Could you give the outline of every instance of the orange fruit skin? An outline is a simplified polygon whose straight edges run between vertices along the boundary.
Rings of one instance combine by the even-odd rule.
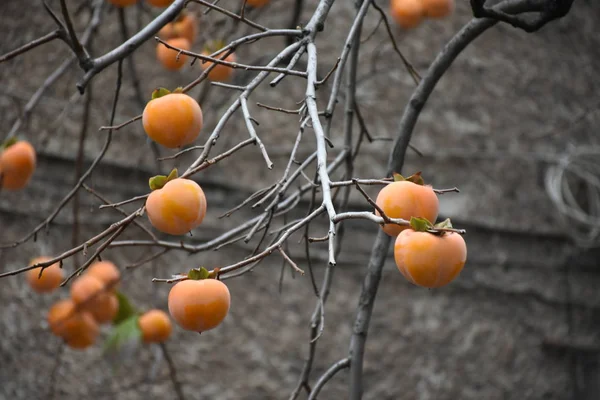
[[[434,18],[438,19],[446,17],[452,13],[455,7],[454,0],[421,0],[425,14],[428,18]]]
[[[390,13],[392,17],[398,25],[405,29],[409,29],[414,28],[422,22],[425,12],[422,0],[391,0],[390,5]]]
[[[461,272],[466,262],[467,252],[466,244],[462,236],[456,233],[446,233],[441,236],[425,232],[418,232],[408,229],[401,232],[396,239],[394,249],[394,257],[398,269],[407,280],[416,285],[428,288],[438,288],[448,284]]]
[[[101,308],[106,306],[106,297],[108,297],[108,293],[104,292],[104,284],[98,278],[86,274],[76,279],[71,286],[70,292],[72,301],[82,310],[91,311],[97,308]]]
[[[157,43],[156,56],[160,63],[168,70],[179,70],[185,65],[188,56],[184,54],[179,54],[179,51],[168,48],[161,43]],[[189,51],[191,47],[190,41],[181,37],[178,37],[166,40],[168,44],[179,49]]]
[[[187,39],[190,43],[194,43],[197,35],[197,19],[195,15],[190,13],[188,13],[177,21],[173,22],[173,29],[176,36]]]
[[[20,141],[5,149],[0,155],[1,188],[8,190],[19,190],[24,188],[29,182],[36,168],[36,152],[32,145],[26,141]]]
[[[100,304],[96,307],[89,310],[90,313],[98,324],[103,324],[111,322],[117,314],[119,307],[119,303],[116,295],[112,293],[109,293],[105,296],[101,296],[99,302]]]
[[[205,216],[207,205],[205,195],[200,186],[192,180],[178,178],[168,182],[162,189],[154,190],[149,196],[146,202],[146,209],[148,217],[152,225],[159,231],[173,235],[182,235],[187,233],[200,225]]]
[[[164,40],[180,37],[188,40],[192,44],[194,43],[197,36],[197,17],[192,13],[186,13],[185,15],[181,16],[176,20],[165,25],[158,33],[159,37]]]
[[[147,3],[153,6],[158,7],[166,7],[172,4],[174,0],[145,0]]]
[[[120,279],[120,273],[118,269],[115,264],[109,261],[100,261],[92,264],[86,271],[86,275],[93,276],[102,282],[106,286],[110,285],[114,292]]]
[[[257,8],[262,7],[266,5],[271,1],[269,0],[247,0],[246,5],[249,6]]]
[[[130,6],[136,4],[138,0],[108,0],[108,2],[118,7],[125,7]]]
[[[220,82],[224,82],[229,80],[233,74],[233,68],[225,65],[217,64],[208,74],[208,79],[212,81]],[[236,59],[235,52],[226,57],[223,61],[235,63]],[[200,63],[201,68],[204,70],[208,69],[214,62],[208,61],[204,63]],[[205,52],[201,53],[206,56],[208,56],[212,53]],[[214,57],[220,59],[221,55]]]
[[[155,309],[147,312],[139,317],[138,323],[141,331],[142,331],[142,339],[144,343],[159,343],[164,342],[169,338],[172,331],[172,324],[168,315],[162,310]]]
[[[75,303],[71,299],[66,299],[57,302],[50,308],[47,317],[51,332],[55,335],[64,339],[70,347],[81,349],[89,346],[94,343],[99,333],[99,329],[91,314],[86,312],[76,311]]]
[[[63,271],[60,267],[60,263],[58,262],[44,269],[40,278],[39,273],[42,268],[40,267],[30,270],[26,272],[26,278],[29,285],[36,293],[47,293],[52,291],[59,287],[64,277]],[[50,257],[38,257],[31,260],[30,265],[32,265],[50,260]]]
[[[81,312],[79,316],[80,323],[64,337],[66,343],[70,348],[80,350],[90,347],[94,344],[99,334],[99,328],[92,315],[86,312]]]
[[[203,332],[214,328],[222,322],[228,313],[230,306],[230,293],[227,287],[223,282],[213,279],[204,279],[202,280],[188,280],[182,281],[173,286],[168,297],[168,305],[169,311],[172,317],[183,329],[198,332]]]
[[[173,93],[154,99],[148,102],[143,112],[142,120],[144,129],[146,133],[151,139],[165,147],[170,148],[177,148],[194,142],[200,133],[203,126],[203,114],[199,104],[191,97],[182,93]]]
[[[389,184],[380,191],[376,199],[376,203],[388,217],[408,220],[412,217],[418,217],[425,218],[434,224],[437,218],[439,210],[439,201],[431,186],[425,185],[420,185],[407,181],[397,181]],[[384,232],[391,236],[396,236],[402,231],[409,228],[408,226],[403,226],[392,224],[385,224],[383,227]],[[380,215],[377,210],[376,215]]]

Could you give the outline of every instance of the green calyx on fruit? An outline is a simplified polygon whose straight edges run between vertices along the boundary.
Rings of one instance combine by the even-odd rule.
[[[160,175],[154,176],[149,179],[149,186],[152,191],[157,190],[163,188],[166,184],[168,182],[177,178],[178,178],[178,171],[175,167],[170,173],[168,176]]]
[[[407,181],[420,185],[424,185],[424,181],[421,175],[420,171],[406,178],[404,177],[400,174],[395,172],[393,173],[393,177],[395,182],[402,181]]]

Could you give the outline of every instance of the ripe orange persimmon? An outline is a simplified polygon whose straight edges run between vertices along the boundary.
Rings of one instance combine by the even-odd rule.
[[[50,328],[53,334],[64,339],[68,346],[79,349],[87,347],[94,343],[99,333],[99,329],[91,314],[77,310],[74,302],[67,298],[56,303],[50,308],[47,318]]]
[[[229,66],[217,63],[217,64],[208,74],[208,79],[212,81],[221,82],[228,81],[231,77],[233,73],[233,68]],[[236,62],[236,57],[234,52],[226,57],[223,61],[234,63]],[[200,67],[204,70],[208,69],[214,62],[208,61],[204,63],[200,62]],[[212,53],[205,51],[201,54],[208,56]],[[221,55],[219,55],[214,58],[220,59]]]
[[[182,93],[171,93],[151,100],[146,106],[143,112],[142,120],[144,129],[147,135],[156,142],[168,148],[175,148],[192,143],[198,136],[203,126],[203,115],[199,104],[191,97]]]
[[[174,0],[146,0],[147,3],[153,6],[158,7],[166,7],[172,4]]]
[[[168,315],[163,310],[154,309],[145,313],[139,317],[138,322],[142,335],[142,339],[144,343],[156,343],[165,342],[169,337],[172,331],[172,324]]]
[[[184,329],[192,331],[201,332],[212,329],[219,325],[224,319],[228,313],[230,306],[230,293],[226,285],[222,282],[215,279],[204,279],[200,280],[186,280],[175,284],[170,291],[168,298],[168,305],[169,311],[173,319]]]
[[[376,203],[388,217],[408,220],[412,217],[422,217],[434,223],[437,218],[439,210],[439,201],[431,186],[425,185],[421,185],[408,181],[397,181],[389,184],[380,191],[376,199]],[[389,236],[395,236],[408,227],[392,224],[384,224],[383,229]],[[378,210],[375,214],[379,215]]]
[[[118,7],[125,7],[130,6],[136,4],[138,0],[108,0],[110,3]]]
[[[90,275],[95,277],[99,280],[105,285],[111,285],[112,291],[116,290],[116,286],[120,279],[120,273],[118,269],[115,264],[109,261],[100,261],[92,264],[86,271],[86,275]]]
[[[467,253],[466,243],[460,234],[452,232],[446,232],[440,235],[427,232],[417,232],[411,229],[406,229],[400,233],[396,239],[394,249],[394,256],[397,267],[405,278],[416,285],[428,288],[435,288],[444,286],[451,282],[461,271],[465,265]]]
[[[454,8],[454,0],[421,0],[425,14],[428,18],[443,18],[449,15],[453,12]]]
[[[104,283],[94,276],[85,274],[76,279],[71,286],[70,292],[71,294],[71,298],[76,305],[82,310],[91,311],[98,308],[106,307],[108,294],[105,290]]]
[[[391,0],[390,5],[390,13],[392,17],[402,28],[407,29],[414,28],[420,24],[425,15],[425,11],[423,5],[422,0]]]
[[[90,313],[98,324],[102,324],[111,322],[117,314],[119,307],[119,302],[115,294],[109,292],[108,294],[99,298],[99,304],[95,307],[89,310]]]
[[[156,56],[160,63],[168,70],[180,70],[185,64],[188,56],[176,50],[167,47],[161,43],[157,43]],[[190,41],[181,37],[178,37],[166,40],[166,43],[176,48],[189,51],[191,47]]]
[[[19,141],[4,150],[0,155],[0,188],[10,190],[19,190],[25,187],[29,182],[36,167],[36,152],[32,145],[26,141]]]
[[[57,288],[58,288],[64,277],[63,271],[59,262],[57,262],[44,269],[41,276],[39,276],[42,267],[35,268],[26,272],[27,282],[34,291],[38,293],[45,293],[50,292]],[[33,265],[50,260],[50,257],[38,257],[31,260],[30,265]]]
[[[271,1],[269,0],[247,0],[246,5],[249,6],[253,7],[258,8],[262,7],[266,5]]]
[[[187,179],[177,178],[166,183],[164,187],[153,191],[149,196],[146,202],[146,209],[148,217],[152,225],[159,231],[173,235],[183,235],[200,225],[205,216],[207,207],[205,194],[199,185],[194,181]]]
[[[165,25],[158,33],[159,37],[164,40],[180,37],[188,40],[192,44],[195,42],[197,34],[197,19],[194,13],[185,12],[181,14],[176,20]]]

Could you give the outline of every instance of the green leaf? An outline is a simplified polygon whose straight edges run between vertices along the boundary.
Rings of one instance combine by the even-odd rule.
[[[210,274],[208,270],[206,268],[202,267],[198,269],[191,269],[188,273],[188,279],[195,280],[200,280],[209,278]]]
[[[119,291],[117,291],[116,294],[119,304],[118,311],[113,321],[113,325],[118,325],[123,321],[133,316],[137,316],[137,311],[129,301],[125,295]]]
[[[156,175],[158,176],[154,176],[149,179],[149,186],[152,191],[160,189],[167,183],[168,179],[168,177],[163,175]]]
[[[152,100],[162,97],[171,93],[168,89],[162,87],[155,89],[152,93]]]
[[[453,228],[450,218],[447,218],[447,219],[438,223],[434,225],[434,228],[441,228],[445,229],[449,228]]]
[[[417,217],[411,217],[410,221],[410,225],[412,229],[418,232],[425,232],[433,228],[433,227],[432,223],[425,218]]]
[[[142,333],[138,325],[139,315],[134,315],[124,320],[117,325],[115,325],[105,341],[103,349],[104,353],[117,351],[125,345],[135,343],[141,341]]]
[[[178,178],[178,172],[177,168],[174,168],[169,174],[167,177],[167,182]]]
[[[393,176],[395,182],[407,180],[400,174],[395,172],[394,171]]]
[[[18,141],[19,140],[15,137],[10,137],[12,138],[8,138],[2,145],[2,149],[6,149],[11,146],[17,143]]]
[[[181,87],[176,87],[178,88],[174,89],[172,93],[183,93],[183,87],[179,86]]]
[[[420,171],[416,173],[407,178],[406,179],[406,180],[416,184],[419,185],[424,185],[424,181],[421,175],[421,173]]]

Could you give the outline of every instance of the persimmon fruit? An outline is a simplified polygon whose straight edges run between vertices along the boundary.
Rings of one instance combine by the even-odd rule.
[[[110,286],[113,292],[115,290],[120,279],[120,273],[118,269],[115,264],[109,261],[100,261],[94,263],[90,265],[86,271],[86,275],[93,276],[102,282],[106,286]]]
[[[425,11],[422,0],[391,0],[390,5],[390,13],[392,17],[398,25],[405,29],[410,29],[414,28],[420,24],[425,16]]]
[[[174,0],[145,0],[147,3],[155,7],[167,7],[172,4]]]
[[[98,308],[106,307],[108,294],[105,290],[105,286],[103,282],[97,278],[93,276],[85,274],[76,279],[71,286],[70,292],[71,294],[71,298],[76,305],[82,310],[91,311]]]
[[[444,286],[451,282],[462,270],[466,262],[467,252],[466,243],[460,234],[453,232],[445,232],[441,234],[435,234],[427,232],[418,232],[411,229],[407,229],[399,233],[394,246],[394,257],[398,269],[406,279],[416,285],[428,288],[436,288]]]
[[[76,309],[75,303],[69,299],[65,299],[54,304],[49,310],[47,317],[48,322],[52,333],[57,336],[63,338],[68,346],[77,349],[82,349],[88,347],[94,343],[99,333],[99,328],[97,324],[90,313]]]
[[[171,70],[180,70],[185,64],[188,56],[182,53],[177,50],[166,47],[163,43],[157,43],[156,54],[157,58],[164,68]],[[191,44],[188,39],[181,37],[177,37],[164,41],[169,45],[179,49],[189,51],[191,48]]]
[[[161,189],[155,190],[151,192],[146,202],[146,211],[151,224],[159,231],[173,235],[182,235],[187,233],[200,225],[205,216],[207,206],[205,194],[200,186],[192,180],[180,178],[177,178],[167,182]]]
[[[439,210],[439,201],[431,186],[427,185],[421,185],[408,181],[397,181],[389,184],[381,189],[376,199],[376,203],[388,217],[408,220],[412,217],[418,217],[425,218],[431,222],[434,223],[437,218]],[[409,227],[393,224],[385,224],[383,227],[384,232],[391,236],[395,236]],[[378,210],[375,214],[379,215]]]
[[[262,7],[266,5],[271,1],[269,0],[247,0],[246,3],[247,6],[258,8]]]
[[[0,155],[0,188],[8,190],[19,190],[24,188],[29,182],[36,168],[36,153],[34,148],[28,141],[18,141],[5,149]]]
[[[88,310],[98,324],[103,324],[111,322],[115,317],[119,309],[119,301],[114,293],[107,293],[106,295],[102,295],[99,299],[99,304],[95,307]]]
[[[424,11],[426,17],[431,18],[438,19],[446,17],[452,13],[455,7],[454,0],[421,0]]]
[[[158,33],[159,37],[164,40],[180,37],[188,40],[191,45],[195,42],[197,35],[197,18],[194,13],[186,12],[182,12],[177,19],[165,25]]]
[[[203,114],[199,104],[193,98],[186,94],[180,93],[171,93],[160,97],[156,98],[148,102],[143,112],[142,120],[144,129],[146,133],[151,139],[165,147],[170,148],[177,148],[194,142],[198,136],[203,126]]]
[[[230,307],[230,293],[226,285],[221,281],[214,279],[191,280],[187,279],[176,284],[171,288],[168,298],[168,306],[171,316],[183,329],[198,332],[202,332],[207,331],[216,327],[222,322],[227,315]]]
[[[109,2],[115,6],[120,7],[125,7],[133,5],[137,3],[139,1],[137,0],[108,0]]]
[[[219,82],[223,82],[227,81],[232,77],[233,73],[233,68],[229,66],[221,64],[216,63],[215,67],[210,70],[208,74],[208,79],[212,81]],[[236,62],[236,58],[235,53],[230,53],[223,61],[234,63]],[[215,62],[209,61],[203,62],[205,63],[200,62],[200,67],[204,70],[208,69]],[[205,56],[212,54],[205,50],[202,54]],[[220,59],[221,55],[214,57],[215,58]]]
[[[154,309],[145,313],[139,317],[138,322],[142,335],[142,339],[144,343],[158,343],[165,342],[169,337],[172,331],[172,324],[168,314],[161,310]]]
[[[59,287],[64,277],[64,274],[59,262],[56,262],[48,267],[44,268],[41,277],[40,274],[42,267],[38,267],[27,271],[26,274],[27,281],[30,287],[37,293],[47,293],[52,291]],[[30,260],[30,265],[34,265],[38,263],[49,261],[50,257],[38,257]]]

